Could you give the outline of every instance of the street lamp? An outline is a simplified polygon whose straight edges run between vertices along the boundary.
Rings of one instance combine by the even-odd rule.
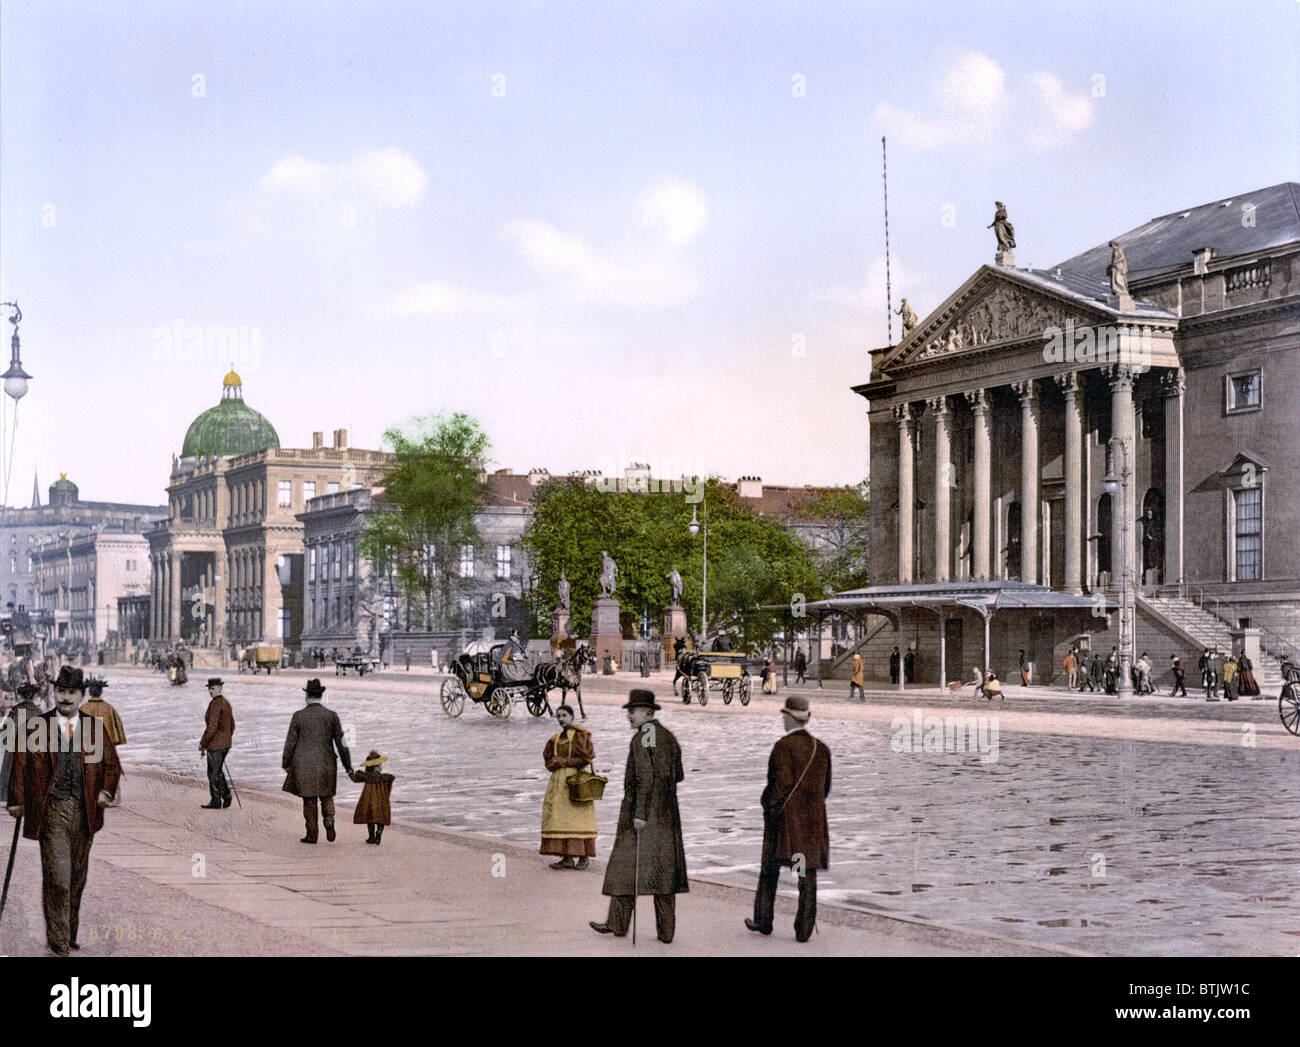
[[[1120,648],[1118,694],[1120,698],[1133,697],[1131,672],[1132,652],[1132,622],[1129,614],[1130,596],[1128,568],[1129,513],[1129,483],[1131,475],[1126,442],[1117,437],[1112,437],[1107,444],[1110,455],[1110,469],[1104,480],[1104,488],[1114,501],[1116,493],[1120,495],[1121,528],[1120,555],[1120,601],[1119,644]],[[1120,453],[1121,467],[1119,476],[1115,476],[1116,447]]]
[[[696,506],[692,506],[692,519],[689,525],[689,530],[693,538],[703,530],[702,602],[700,644],[703,645],[707,635],[707,539],[708,535],[707,518],[707,502],[701,495],[701,503],[704,509],[702,525],[697,516]]]
[[[28,392],[28,382],[33,376],[25,372],[22,366],[20,354],[20,340],[18,326],[22,319],[22,312],[16,302],[0,303],[0,306],[12,308],[13,313],[9,321],[14,328],[11,340],[11,362],[9,368],[3,375],[5,393],[17,403]]]

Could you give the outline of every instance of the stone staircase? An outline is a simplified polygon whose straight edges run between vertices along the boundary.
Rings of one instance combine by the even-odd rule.
[[[1224,652],[1232,650],[1232,642],[1228,623],[1190,599],[1172,596],[1138,596],[1137,605],[1169,623],[1196,645],[1199,650],[1209,648]],[[1262,649],[1254,668],[1254,673],[1262,694],[1276,696],[1282,684],[1281,659],[1275,655]],[[1200,682],[1196,678],[1196,654],[1187,660],[1187,678],[1189,688]]]
[[[832,659],[825,659],[822,664],[822,678],[846,680],[851,677],[853,653],[858,652],[863,656],[866,678],[871,679],[887,678],[888,655],[898,638],[890,621],[882,616],[868,615],[878,621],[869,625],[862,639],[855,645],[841,652]]]

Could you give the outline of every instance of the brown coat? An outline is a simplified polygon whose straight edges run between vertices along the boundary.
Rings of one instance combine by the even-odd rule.
[[[91,698],[82,704],[81,711],[86,714],[100,719],[104,724],[108,737],[116,747],[127,743],[127,738],[119,715],[113,706],[101,698]]]
[[[544,760],[546,769],[553,772],[561,768],[582,768],[594,759],[594,745],[589,731],[577,725],[571,725],[568,729],[569,739],[559,742],[557,754],[557,742],[564,737],[566,732],[561,732],[553,736],[548,740],[544,749]]]
[[[206,714],[206,727],[199,744],[201,751],[213,750],[217,751],[228,750],[232,747],[235,722],[231,705],[223,695],[219,694],[210,701]]]
[[[775,744],[769,761],[768,782],[761,799],[764,812],[764,852],[777,861],[789,864],[795,854],[803,854],[805,870],[828,869],[829,837],[825,798],[831,791],[831,754],[826,744],[814,738],[803,728],[787,734]]]
[[[391,824],[390,794],[395,775],[381,772],[377,766],[360,771],[349,772],[350,780],[365,783],[352,819],[354,824],[372,824],[387,825]]]
[[[860,654],[854,653],[852,660],[852,670],[851,683],[861,687],[865,687],[865,676],[864,663]]]
[[[50,791],[54,782],[57,753],[45,751],[29,751],[39,746],[28,744],[15,753],[7,799],[8,806],[21,806],[24,810],[23,837],[39,841],[44,826]],[[99,805],[98,797],[101,790],[115,796],[122,772],[115,747],[96,718],[81,714],[79,731],[83,733],[93,730],[100,733],[103,747],[102,760],[87,763],[86,754],[81,753],[83,792],[82,798],[87,827],[92,835],[103,827],[103,808]],[[56,737],[58,729],[56,712],[52,711],[36,719],[46,722],[41,726],[29,721],[29,737],[39,730],[47,739]]]

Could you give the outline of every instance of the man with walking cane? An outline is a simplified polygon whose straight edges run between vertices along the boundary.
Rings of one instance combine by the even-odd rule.
[[[205,716],[206,724],[204,733],[199,743],[199,751],[206,755],[208,781],[210,792],[209,804],[201,805],[203,809],[223,809],[231,806],[231,789],[224,771],[224,764],[232,745],[235,723],[231,706],[222,693],[223,680],[219,678],[210,678],[207,683],[210,700]]]
[[[611,898],[606,922],[589,924],[597,933],[625,936],[635,916],[636,898],[643,894],[653,895],[658,939],[670,944],[675,934],[675,894],[688,892],[683,836],[676,792],[677,784],[684,779],[680,748],[675,737],[654,718],[659,707],[651,690],[633,689],[625,706],[634,733],[629,750],[617,834],[607,868],[602,893]]]

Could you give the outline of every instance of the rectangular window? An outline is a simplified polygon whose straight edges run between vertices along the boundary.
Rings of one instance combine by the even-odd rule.
[[[326,489],[326,494],[338,494],[340,489],[339,483],[335,481],[327,482]]]
[[[1262,579],[1262,490],[1258,487],[1240,489],[1234,492],[1235,512],[1235,553],[1236,581],[1256,581]]]
[[[472,578],[474,575],[474,546],[469,544],[461,546],[460,567],[460,577],[465,578]]]
[[[289,507],[292,503],[292,482],[287,480],[278,481],[278,488],[277,507]]]
[[[509,579],[511,575],[511,549],[509,545],[498,545],[497,550],[496,577],[499,579]]]
[[[291,611],[287,608],[281,608],[279,616],[278,638],[285,639],[292,639],[292,634]]]
[[[347,563],[346,570],[346,577],[350,579],[354,578],[355,570],[355,544],[354,540],[349,539],[346,548]]]
[[[305,503],[316,496],[316,485],[315,481],[303,481],[303,498]]]
[[[1233,413],[1260,409],[1262,405],[1262,379],[1260,370],[1228,376],[1226,389],[1227,411]]]
[[[337,543],[332,543],[333,553],[332,557],[333,563],[333,567],[332,576],[334,580],[339,580],[341,576],[341,565],[343,550],[341,541]]]
[[[317,550],[315,546],[312,546],[309,551],[309,566],[308,577],[314,580],[317,576]]]

